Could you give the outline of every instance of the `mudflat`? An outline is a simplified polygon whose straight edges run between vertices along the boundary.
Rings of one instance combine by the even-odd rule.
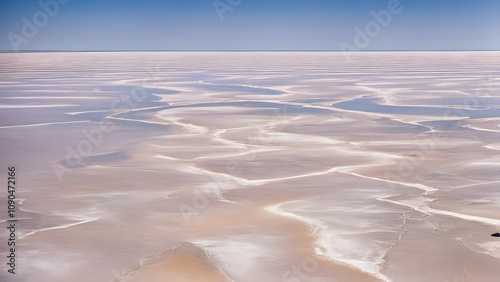
[[[188,52],[72,53],[0,53],[0,149],[2,167],[15,166],[17,173],[17,241],[19,262],[17,281],[436,281],[497,281],[500,274],[500,240],[490,235],[500,231],[500,68],[500,52],[376,52],[356,53],[347,61],[342,53],[272,52],[206,53]],[[7,225],[7,214],[2,212],[1,219]],[[1,256],[9,254],[2,243]]]

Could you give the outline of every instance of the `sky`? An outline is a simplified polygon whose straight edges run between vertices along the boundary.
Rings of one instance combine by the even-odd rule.
[[[500,1],[496,0],[171,0],[98,0],[0,0],[0,51],[21,50],[114,51],[118,50],[151,51],[163,50],[168,51],[237,51],[260,50],[291,51],[336,51],[340,50],[359,51],[384,50],[500,50]]]

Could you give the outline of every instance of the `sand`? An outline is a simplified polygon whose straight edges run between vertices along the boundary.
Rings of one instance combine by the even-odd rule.
[[[358,54],[348,63],[341,53],[152,53],[40,53],[0,54],[3,73],[0,79],[0,149],[2,167],[15,165],[18,171],[18,256],[21,263],[14,281],[317,281],[496,281],[500,273],[500,240],[489,235],[500,231],[499,171],[500,69],[500,52],[391,52]],[[1,257],[8,253],[3,243]],[[6,225],[5,213],[0,218]]]

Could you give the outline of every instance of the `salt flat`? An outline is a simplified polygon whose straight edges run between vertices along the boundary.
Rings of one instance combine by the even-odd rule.
[[[2,166],[16,165],[18,171],[19,225],[18,233],[19,281],[406,281],[497,281],[500,274],[500,240],[489,235],[500,231],[500,183],[498,139],[500,135],[500,52],[370,52],[354,54],[348,62],[342,53],[317,52],[201,53],[195,52],[77,53],[0,53],[0,150]],[[2,245],[2,256],[8,254]]]

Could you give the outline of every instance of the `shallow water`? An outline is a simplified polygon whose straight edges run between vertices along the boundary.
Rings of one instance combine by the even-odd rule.
[[[384,105],[378,104],[374,98],[359,98],[349,101],[341,102],[331,105],[341,109],[375,113],[426,116],[449,117],[465,117],[473,119],[482,118],[500,118],[500,109],[496,108],[490,109],[485,106],[495,106],[497,102],[485,104],[486,99],[482,101],[484,109],[463,109],[461,104],[453,105],[447,108],[441,107],[410,106],[406,105],[401,106],[389,105]],[[459,107],[461,108],[455,108],[452,106]],[[432,103],[435,101],[430,101],[428,102]],[[482,103],[478,101],[477,104]]]

